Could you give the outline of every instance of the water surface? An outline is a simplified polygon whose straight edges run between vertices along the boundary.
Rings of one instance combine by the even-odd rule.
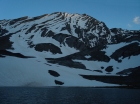
[[[0,104],[139,104],[140,92],[140,90],[138,89],[134,89],[116,88],[99,88],[81,87],[52,87],[42,88],[24,87],[0,87]]]

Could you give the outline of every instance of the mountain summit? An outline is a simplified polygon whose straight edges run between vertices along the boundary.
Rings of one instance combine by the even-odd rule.
[[[140,42],[140,30],[126,30],[119,28],[115,28],[109,29],[104,22],[102,22],[88,15],[84,14],[73,14],[58,12],[50,14],[46,14],[39,16],[31,18],[27,16],[15,19],[5,20],[0,20],[0,67],[0,86],[65,86],[109,86],[128,85],[139,86],[140,84],[139,78],[140,74]]]

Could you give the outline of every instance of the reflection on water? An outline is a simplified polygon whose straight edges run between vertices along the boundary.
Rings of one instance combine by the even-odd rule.
[[[137,104],[139,103],[140,91],[139,89],[128,89],[110,88],[91,88],[85,87],[87,88],[81,87],[53,87],[41,88],[23,87],[1,87],[0,90],[0,104],[127,104]]]

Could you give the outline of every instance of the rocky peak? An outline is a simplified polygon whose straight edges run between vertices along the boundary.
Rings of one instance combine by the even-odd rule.
[[[20,29],[20,30],[24,31],[22,33],[22,35],[28,34],[33,32],[35,33],[40,31],[41,38],[43,36],[48,37],[56,35],[60,33],[66,35],[63,37],[62,38],[70,36],[77,38],[77,42],[80,41],[84,43],[87,47],[91,48],[98,45],[103,44],[107,44],[108,41],[110,36],[110,31],[103,21],[101,22],[94,18],[88,15],[84,14],[71,14],[63,12],[57,12],[50,14],[46,14],[39,16],[30,18],[27,16],[15,19],[9,20],[6,25],[2,25],[6,23],[0,22],[1,25],[5,26],[6,29],[11,28],[9,29],[13,32],[15,32]],[[25,37],[24,35],[23,37]],[[64,43],[64,40],[63,41]]]
[[[138,41],[140,41],[140,30],[127,30],[119,28],[114,28],[110,29],[110,30],[112,34],[112,38],[111,39],[112,43],[128,42],[131,42],[135,40]]]

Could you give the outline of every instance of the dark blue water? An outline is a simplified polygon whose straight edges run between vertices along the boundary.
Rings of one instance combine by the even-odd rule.
[[[77,87],[73,88],[67,87],[55,87],[41,88],[23,87],[0,87],[0,104],[140,104],[140,90],[138,89],[132,89],[108,88],[83,88]]]

